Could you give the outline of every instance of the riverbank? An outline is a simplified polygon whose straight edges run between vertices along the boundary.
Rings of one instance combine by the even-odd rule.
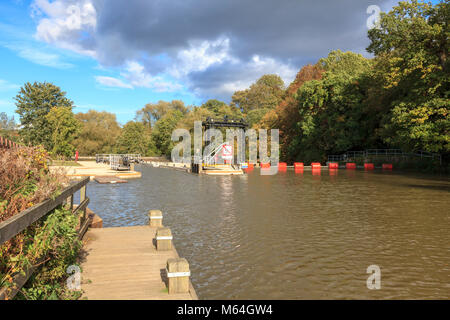
[[[77,161],[78,166],[49,166],[50,171],[61,171],[68,177],[72,179],[81,179],[85,177],[90,177],[91,180],[97,176],[108,177],[116,177],[119,179],[130,179],[141,178],[142,174],[138,171],[133,170],[129,171],[122,171],[112,170],[108,164],[101,163],[97,163],[94,161]]]

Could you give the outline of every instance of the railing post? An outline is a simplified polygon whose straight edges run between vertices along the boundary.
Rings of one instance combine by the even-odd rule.
[[[73,211],[73,194],[67,198],[66,203],[66,208],[70,210],[71,211]]]
[[[86,198],[86,193],[87,185],[84,185],[80,190],[80,206],[82,203]],[[82,221],[84,222],[86,218],[86,210],[84,207],[82,217]]]

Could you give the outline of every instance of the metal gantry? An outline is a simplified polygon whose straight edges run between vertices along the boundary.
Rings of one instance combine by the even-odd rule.
[[[110,168],[114,170],[129,170],[130,168],[130,163],[139,163],[142,161],[141,156],[141,154],[96,154],[96,162],[99,163],[106,163],[110,164]]]
[[[249,125],[242,118],[238,120],[234,119],[230,119],[226,114],[222,120],[214,119],[210,117],[201,123],[204,128],[206,133],[206,145],[209,145],[211,143],[208,129],[223,128],[235,128],[246,129]],[[216,155],[222,151],[223,146],[229,144],[229,142],[225,142],[218,145],[214,146],[213,150],[210,154],[203,156],[203,161],[205,165],[209,165],[213,164],[213,159],[215,163]]]

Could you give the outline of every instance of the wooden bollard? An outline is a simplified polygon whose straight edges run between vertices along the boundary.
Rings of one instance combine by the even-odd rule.
[[[189,280],[190,274],[189,265],[187,260],[183,258],[172,258],[167,260],[167,265],[166,269],[168,280],[168,290],[169,294],[184,293],[189,293]]]
[[[156,233],[156,247],[158,251],[167,251],[172,249],[172,234],[170,228],[168,228],[162,227],[164,228],[159,228]]]
[[[149,210],[148,214],[149,218],[149,226],[154,227],[162,227],[162,218],[163,220],[162,212],[159,210]]]

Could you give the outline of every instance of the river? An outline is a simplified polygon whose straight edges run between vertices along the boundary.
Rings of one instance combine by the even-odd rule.
[[[189,261],[192,274],[191,279],[200,299],[413,299],[450,299],[450,180],[442,177],[376,171],[372,172],[340,170],[334,175],[324,169],[320,175],[314,175],[309,171],[297,175],[292,170],[272,176],[261,176],[258,169],[244,176],[200,176],[170,169],[137,166],[143,175],[142,179],[130,180],[128,184],[101,185],[91,181],[88,186],[89,207],[103,218],[104,227],[146,225],[148,209],[161,209],[164,214],[164,225],[170,227],[174,236],[174,243],[180,255]],[[365,282],[369,276],[366,269],[371,265],[378,265],[381,271],[381,289],[369,290]]]

